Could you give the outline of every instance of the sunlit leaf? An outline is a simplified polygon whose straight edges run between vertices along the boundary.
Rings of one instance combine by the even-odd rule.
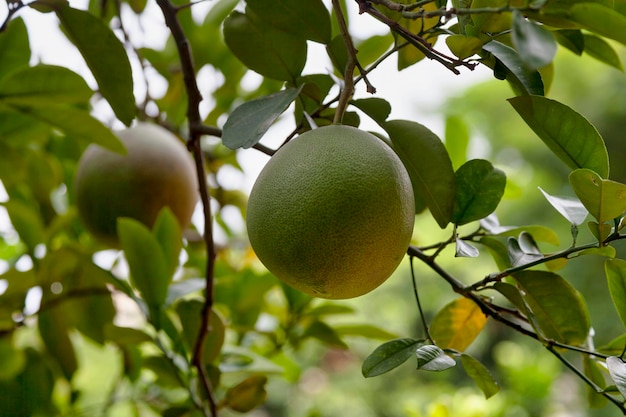
[[[620,357],[611,356],[606,359],[606,363],[610,375],[617,388],[622,395],[622,396],[626,397],[626,364]]]
[[[366,377],[374,377],[390,371],[401,365],[414,355],[417,349],[423,342],[423,340],[419,340],[407,338],[402,338],[389,341],[377,347],[364,361],[362,367],[362,374]]]
[[[470,133],[467,125],[461,117],[457,116],[447,116],[445,122],[445,146],[452,162],[454,169],[456,169],[462,165],[467,159],[467,152],[470,140]]]
[[[605,261],[604,266],[608,284],[609,291],[614,305],[625,327],[626,325],[626,261],[619,259],[609,259]]]
[[[162,250],[164,260],[168,268],[168,274],[172,276],[179,265],[179,259],[182,246],[182,232],[177,219],[169,207],[164,207],[159,213],[155,221],[153,228],[153,233]]]
[[[387,330],[377,326],[369,324],[355,324],[351,325],[335,325],[334,328],[335,332],[340,336],[358,336],[370,339],[388,340],[393,338],[397,338],[397,335]]]
[[[606,386],[606,383],[604,375],[604,366],[596,359],[588,355],[583,355],[583,371],[585,375],[599,387],[603,390]],[[593,408],[600,408],[605,406],[607,402],[606,398],[598,394],[595,389],[587,386],[587,397],[589,405]]]
[[[514,46],[527,68],[531,70],[535,70],[545,66],[552,62],[556,53],[557,45],[552,33],[543,27],[525,18],[522,13],[518,11],[513,11],[512,41]]]
[[[626,45],[626,31],[623,30],[626,25],[626,16],[610,8],[598,3],[586,2],[574,4],[569,10],[568,14],[571,19],[583,25],[585,28],[598,34],[614,40]]]
[[[299,89],[291,88],[266,96],[246,102],[233,110],[223,127],[222,140],[224,144],[230,149],[245,148],[249,148],[257,143],[276,120],[289,106],[296,99],[302,88],[301,86]]]
[[[597,173],[589,169],[580,169],[572,172],[569,177],[570,183],[576,194],[582,203],[592,216],[597,220],[599,224],[609,221],[622,215],[626,210],[626,185],[613,181],[604,179]]]
[[[496,233],[493,233],[498,236],[508,236],[517,237],[524,232],[532,236],[535,241],[546,242],[555,245],[559,245],[559,238],[556,232],[553,230],[544,226],[536,225],[528,225],[526,226],[516,226],[504,227]]]
[[[468,298],[462,297],[451,302],[441,309],[434,318],[430,327],[430,333],[434,341],[440,348],[447,349],[453,349],[459,351],[464,351],[474,340],[480,333],[487,322],[487,318],[478,305]]]
[[[446,370],[456,365],[456,362],[443,351],[440,347],[433,345],[423,345],[417,349],[416,353],[417,359],[417,370],[434,371],[438,372]]]
[[[491,41],[483,45],[483,49],[493,55],[496,59],[494,66],[494,75],[499,79],[506,79],[511,85],[519,96],[533,95],[544,96],[544,85],[539,71],[526,69],[522,60],[516,51],[512,48],[504,44],[497,41]]]
[[[481,390],[487,399],[496,394],[500,389],[499,385],[487,368],[479,361],[470,355],[462,354],[461,359],[462,364],[466,372]]]
[[[583,343],[587,338],[590,326],[590,319],[585,300],[573,286],[560,276],[551,272],[535,270],[526,270],[513,275],[520,287],[525,301],[533,315],[544,336],[565,343],[575,345]]]
[[[454,34],[445,38],[445,42],[452,53],[460,59],[465,59],[479,53],[481,50],[483,43],[482,39],[472,36],[467,36],[459,34]]]
[[[569,107],[557,101],[538,96],[524,96],[509,99],[510,103],[529,126],[548,147],[559,158],[571,169],[587,168],[596,172],[605,179],[609,173],[609,163],[607,150],[603,139],[594,126],[580,114]]]
[[[91,71],[99,86],[99,91],[108,102],[118,118],[126,125],[130,125],[136,114],[132,72],[128,56],[121,42],[104,22],[88,12],[73,8],[66,4],[62,7],[58,7],[55,11],[67,36],[77,47]]]
[[[493,212],[499,203],[504,191],[506,183],[506,177],[503,171],[493,167],[491,163],[485,160],[479,159],[475,159],[467,162],[458,169],[455,174],[456,188],[456,193],[454,201],[454,209],[451,221],[457,225],[461,225],[484,218]]]
[[[445,227],[450,221],[454,204],[455,188],[455,179],[450,159],[444,145],[438,137],[426,127],[418,123],[405,120],[395,120],[384,123],[384,128],[388,133],[394,148],[408,171],[416,195],[425,201],[433,216],[441,228]]]

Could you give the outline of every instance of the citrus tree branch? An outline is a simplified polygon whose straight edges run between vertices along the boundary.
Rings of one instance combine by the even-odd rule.
[[[216,256],[216,248],[213,240],[212,217],[209,192],[200,140],[206,129],[200,115],[199,108],[202,98],[197,83],[190,45],[177,16],[178,8],[168,0],[157,0],[177,47],[187,95],[187,117],[189,125],[189,138],[188,147],[193,153],[199,185],[199,191],[203,207],[204,221],[204,236],[207,258],[205,276],[206,282],[204,294],[205,298],[202,310],[201,322],[192,356],[192,364],[197,370],[200,382],[209,403],[209,408],[212,416],[217,416],[217,405],[210,380],[207,374],[203,359],[206,339],[211,329],[210,314],[213,304],[214,280],[214,268]]]

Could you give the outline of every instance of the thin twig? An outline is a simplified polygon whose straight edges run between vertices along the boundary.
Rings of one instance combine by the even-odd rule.
[[[412,280],[414,294],[418,308],[425,334],[428,341],[432,343],[433,341],[432,336],[431,338],[429,327],[425,317],[423,309],[420,301],[419,294],[417,287],[416,279],[414,271],[414,257],[409,257],[410,265],[410,269]]]
[[[336,15],[342,37],[344,41],[348,54],[348,56],[344,72],[344,85],[341,91],[333,123],[338,124],[342,122],[344,114],[350,100],[354,93],[354,71],[357,62],[356,51],[354,47],[348,30],[343,12],[339,0],[332,0],[332,5]]]
[[[203,208],[204,220],[204,237],[207,254],[205,296],[202,312],[201,322],[192,357],[192,364],[197,370],[200,382],[208,400],[211,415],[215,417],[217,413],[217,403],[215,399],[212,384],[207,374],[203,359],[206,339],[211,330],[210,315],[213,304],[214,280],[214,268],[216,256],[216,250],[213,239],[212,217],[208,187],[200,139],[206,129],[200,115],[199,108],[202,98],[197,83],[190,45],[177,16],[178,9],[168,0],[156,0],[163,13],[166,23],[169,28],[176,43],[187,94],[187,117],[189,125],[189,140],[188,147],[193,153],[199,184],[199,190]]]

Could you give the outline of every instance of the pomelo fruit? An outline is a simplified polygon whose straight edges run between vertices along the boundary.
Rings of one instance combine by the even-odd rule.
[[[257,256],[269,271],[287,284],[303,292],[320,298],[341,299],[357,297],[375,289],[391,275],[403,258],[411,239],[415,213],[413,192],[408,174],[401,161],[388,145],[372,134],[350,126],[332,125],[306,132],[285,145],[271,158],[258,177],[249,196],[246,221],[250,243]]]
[[[87,229],[98,239],[112,246],[118,246],[119,242],[116,230],[118,217],[129,217],[137,220],[151,228],[159,213],[165,207],[170,207],[182,228],[188,227],[198,199],[198,184],[193,161],[184,144],[172,133],[157,125],[146,123],[140,123],[130,128],[117,132],[118,136],[127,149],[127,155],[122,155],[93,144],[88,147],[80,158],[76,173],[74,188],[79,215]]]

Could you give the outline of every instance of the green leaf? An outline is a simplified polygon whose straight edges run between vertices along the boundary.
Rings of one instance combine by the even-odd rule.
[[[584,206],[581,201],[577,198],[566,196],[552,196],[539,187],[539,189],[544,196],[553,207],[566,219],[573,225],[577,226],[581,225],[589,214],[588,210]]]
[[[600,361],[588,355],[583,355],[583,370],[585,375],[599,387],[602,389],[606,388],[606,383],[604,375],[604,366]],[[591,387],[587,387],[587,397],[590,407],[595,408],[601,408],[605,406],[607,402],[606,398],[600,395]]]
[[[337,334],[341,336],[357,336],[364,337],[369,339],[373,339],[388,340],[397,337],[397,335],[377,326],[372,325],[368,324],[354,324],[352,325],[335,325],[334,329]]]
[[[89,100],[93,93],[83,78],[67,68],[41,64],[33,67],[28,67],[14,72],[0,80],[0,100],[8,104],[16,106],[42,106],[60,104],[88,104]]]
[[[131,283],[138,290],[148,306],[153,320],[158,324],[160,319],[159,312],[167,297],[167,291],[172,278],[163,251],[156,238],[147,227],[138,221],[130,218],[120,218],[117,223],[118,233],[122,248],[129,266]]]
[[[364,361],[362,367],[362,373],[365,378],[374,377],[386,373],[399,366],[414,355],[417,349],[423,342],[423,340],[419,340],[407,338],[402,338],[389,341],[377,347]]]
[[[70,136],[88,143],[94,143],[112,151],[123,154],[127,151],[119,138],[108,128],[99,121],[90,115],[88,111],[72,107],[58,106],[33,106],[31,107],[20,107],[19,111],[24,114],[50,125],[56,127]]]
[[[626,397],[626,364],[620,357],[611,356],[606,359],[606,364],[610,375],[617,388],[622,395],[622,396]]]
[[[22,240],[31,251],[36,246],[44,241],[44,234],[45,228],[43,220],[39,211],[34,205],[22,200],[16,198],[12,198],[4,204],[12,224]]]
[[[53,308],[39,312],[37,321],[38,329],[44,344],[51,357],[57,361],[66,379],[71,380],[72,376],[78,369],[78,364],[74,347],[69,337],[69,330],[66,316],[60,308]]]
[[[303,87],[297,89],[291,88],[273,94],[249,101],[237,107],[230,115],[225,123],[223,128],[222,139],[224,145],[233,150],[242,147],[247,149],[256,144],[280,115],[287,109],[296,98]]]
[[[10,23],[0,37],[0,80],[5,75],[21,67],[28,67],[31,54],[28,32],[24,21],[20,18],[15,18]]]
[[[552,33],[543,27],[525,18],[520,11],[514,10],[513,15],[512,40],[513,44],[525,66],[530,70],[536,70],[545,66],[552,62],[556,53],[557,48],[557,44]]]
[[[224,40],[229,48],[238,59],[249,68],[268,78],[284,81],[294,81],[300,74],[305,65],[307,53],[307,45],[305,40],[275,29],[267,25],[261,20],[252,18],[250,13],[245,14],[235,11],[224,21],[223,28]]]
[[[603,36],[618,41],[626,46],[626,31],[623,30],[626,26],[626,17],[613,9],[597,3],[586,2],[575,4],[569,9],[568,14],[571,19],[579,23],[589,30]]]
[[[417,370],[434,371],[443,371],[455,366],[456,362],[450,357],[440,348],[434,345],[423,345],[417,349],[416,353],[417,359]]]
[[[483,45],[483,49],[493,55],[496,59],[494,66],[494,75],[499,79],[506,79],[511,85],[518,95],[535,95],[544,96],[544,85],[541,76],[537,70],[527,70],[522,60],[518,53],[512,48],[497,41],[491,41]]]
[[[470,140],[470,133],[467,125],[461,117],[452,115],[446,117],[445,124],[445,146],[455,169],[461,166],[467,160],[467,152]]]
[[[273,26],[285,32],[306,40],[311,40],[322,43],[326,43],[330,42],[331,36],[331,29],[330,16],[324,4],[321,0],[284,0],[278,1],[256,0],[247,0],[246,3],[261,20],[268,22]]]
[[[468,348],[482,330],[487,321],[487,318],[478,305],[468,298],[462,297],[449,303],[437,313],[432,322],[430,328],[430,333],[434,341],[440,348],[447,349],[453,349],[461,352]]]
[[[460,34],[453,34],[445,38],[445,42],[452,53],[460,59],[465,59],[479,53],[481,50],[484,42],[479,38],[472,36],[467,36]]]
[[[415,194],[421,200],[425,201],[433,216],[441,228],[445,228],[450,221],[454,205],[455,191],[455,178],[450,158],[442,142],[434,133],[424,126],[415,122],[404,120],[395,120],[384,123],[384,127],[392,142],[394,149],[401,159],[409,174]]]
[[[455,173],[456,183],[456,194],[454,202],[454,209],[451,221],[457,225],[461,225],[484,218],[494,211],[502,198],[506,184],[506,177],[503,171],[496,168],[488,161],[480,159],[475,159],[467,162],[460,167]]]
[[[462,354],[461,357],[461,362],[466,372],[480,389],[484,394],[486,399],[488,399],[497,393],[500,389],[499,385],[487,368],[479,361],[470,355]]]
[[[597,220],[599,224],[609,221],[622,215],[626,210],[626,185],[614,181],[603,179],[595,172],[589,169],[580,169],[572,172],[569,177],[570,183],[576,194],[582,203],[592,216]]]
[[[585,43],[583,33],[579,30],[564,29],[560,30],[553,31],[555,38],[559,44],[563,46],[577,55],[582,55],[585,48]]]
[[[267,395],[265,385],[267,384],[268,378],[263,375],[254,375],[247,378],[235,386],[230,388],[226,393],[224,400],[224,404],[230,409],[241,413],[245,413],[257,407],[265,402]]]
[[[384,124],[391,112],[391,106],[389,102],[384,99],[375,97],[353,100],[351,104],[361,110],[376,122],[380,125]]]
[[[580,114],[567,106],[557,101],[538,96],[525,96],[513,98],[508,100],[522,118],[538,136],[552,151],[558,157],[571,169],[587,168],[597,172],[604,178],[608,177],[609,171],[609,162],[607,150],[603,139],[594,126]]]
[[[526,226],[522,226],[518,227],[514,226],[503,228],[505,229],[494,233],[498,236],[507,236],[518,237],[523,231],[531,235],[535,241],[539,241],[549,243],[555,245],[559,245],[559,238],[555,231],[544,226],[534,225],[530,225]]]
[[[348,345],[344,342],[334,329],[327,324],[321,321],[317,320],[309,325],[306,329],[304,333],[303,337],[313,337],[330,346],[341,349],[348,349]]]
[[[618,54],[611,44],[597,36],[589,34],[584,34],[584,50],[587,54],[600,61],[621,71],[624,71],[622,63]]]
[[[179,265],[179,260],[182,247],[182,232],[177,219],[169,207],[164,207],[159,213],[155,221],[153,228],[153,233],[161,248],[163,253],[163,258],[168,269],[168,275],[173,275]]]
[[[122,44],[112,31],[102,21],[86,11],[72,8],[67,5],[56,8],[56,13],[67,36],[77,47],[91,71],[99,86],[99,91],[108,102],[118,118],[128,126],[134,118],[136,113],[132,73],[128,56]]]
[[[187,279],[179,280],[175,281],[169,286],[168,291],[168,295],[166,300],[165,305],[169,306],[178,300],[179,298],[204,290],[206,286],[206,278],[189,278]]]
[[[527,270],[514,274],[514,278],[521,288],[524,299],[533,315],[543,335],[548,338],[567,344],[578,345],[586,341],[590,327],[590,318],[584,299],[572,285],[560,276],[551,272],[535,270]]]
[[[626,261],[619,259],[607,259],[604,264],[605,272],[607,279],[609,291],[614,305],[625,327],[626,325]]]
[[[196,299],[184,300],[176,304],[176,310],[183,328],[182,334],[187,348],[187,352],[191,355],[195,348],[201,325],[204,303]],[[223,317],[211,309],[209,319],[211,328],[206,337],[205,342],[203,358],[205,364],[209,364],[213,363],[220,353],[225,341],[226,328]]]

